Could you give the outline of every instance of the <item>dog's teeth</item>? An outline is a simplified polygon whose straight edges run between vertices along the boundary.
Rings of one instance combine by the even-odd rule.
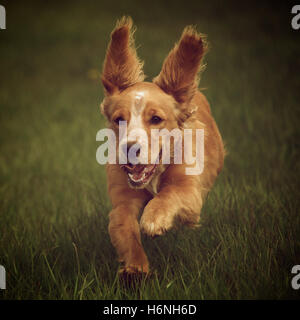
[[[143,174],[143,176],[139,179],[135,179],[133,175],[133,174],[128,173],[129,178],[134,182],[137,183],[142,182],[143,178],[144,180],[145,174]]]
[[[139,181],[135,179],[133,175],[133,174],[130,173],[128,174],[131,180],[135,182]]]

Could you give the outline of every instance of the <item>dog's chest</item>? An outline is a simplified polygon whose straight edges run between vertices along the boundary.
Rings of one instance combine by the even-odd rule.
[[[158,192],[158,188],[160,177],[160,175],[156,175],[149,183],[146,187],[146,188],[154,197]]]
[[[146,187],[147,190],[154,196],[158,193],[159,187],[160,182],[162,173],[166,170],[166,168],[165,166],[161,166],[158,168],[158,172],[149,183]]]

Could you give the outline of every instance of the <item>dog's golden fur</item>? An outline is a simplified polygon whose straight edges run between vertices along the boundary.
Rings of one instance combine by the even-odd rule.
[[[141,242],[141,231],[150,236],[161,235],[172,227],[175,218],[185,224],[192,226],[197,224],[205,196],[212,186],[223,165],[224,155],[224,149],[222,140],[215,122],[211,114],[209,105],[205,97],[198,89],[198,75],[202,65],[202,59],[206,50],[206,45],[201,35],[192,27],[185,28],[179,42],[175,46],[164,61],[160,74],[152,82],[144,82],[143,63],[138,59],[134,45],[131,19],[123,17],[117,24],[111,35],[111,39],[107,51],[102,74],[102,80],[105,91],[105,97],[101,107],[102,112],[107,118],[112,129],[118,134],[118,128],[117,119],[121,118],[130,124],[132,117],[133,100],[138,92],[143,92],[144,107],[141,111],[141,116],[143,127],[149,135],[151,128],[161,129],[166,128],[170,130],[175,128],[204,129],[205,134],[204,143],[204,169],[201,175],[185,175],[186,164],[172,164],[166,165],[160,164],[151,180],[145,185],[134,188],[128,182],[128,175],[119,164],[107,164],[107,171],[108,189],[112,204],[112,209],[110,213],[109,232],[113,244],[123,265],[119,272],[149,272],[149,264]],[[149,120],[154,115],[158,115],[162,121],[155,125]]]

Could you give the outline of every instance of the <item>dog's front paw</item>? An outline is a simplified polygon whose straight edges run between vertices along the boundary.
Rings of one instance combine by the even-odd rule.
[[[151,203],[149,203],[146,207],[140,221],[140,228],[142,232],[152,237],[159,236],[157,235],[162,235],[172,227],[173,223],[173,215],[168,212],[167,210],[162,207],[151,205]]]
[[[149,268],[148,264],[143,265],[133,264],[128,264],[130,265],[125,265],[120,267],[119,272],[118,272],[120,276],[122,276],[126,274],[128,275],[129,274],[133,275],[134,274],[141,274],[147,275],[149,272]]]

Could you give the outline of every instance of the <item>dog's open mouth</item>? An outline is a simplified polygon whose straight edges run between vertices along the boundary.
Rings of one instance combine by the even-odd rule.
[[[140,187],[145,185],[150,181],[154,174],[158,165],[159,164],[151,164],[147,165],[139,164],[135,165],[131,164],[127,164],[122,166],[123,170],[124,169],[128,176],[130,184],[134,186],[135,187]]]

